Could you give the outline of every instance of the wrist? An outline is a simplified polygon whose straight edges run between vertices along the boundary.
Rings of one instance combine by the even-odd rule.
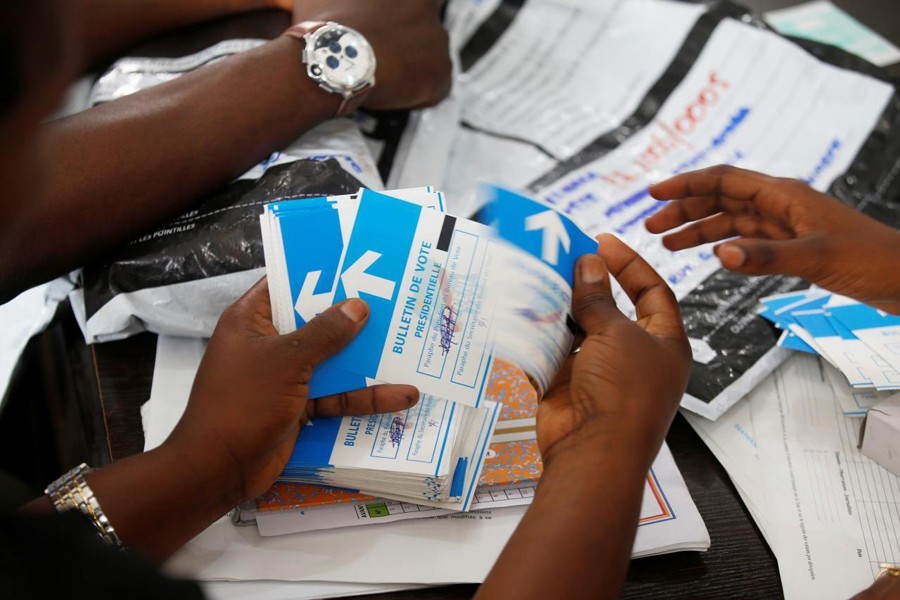
[[[613,470],[624,477],[630,476],[636,481],[643,481],[659,450],[660,443],[656,443],[653,436],[623,426],[615,427],[597,420],[587,423],[543,452],[543,465],[545,473],[553,474],[583,473],[598,473]]]
[[[302,57],[305,45],[305,41],[292,35],[282,35],[268,43],[278,53],[277,64],[285,67],[283,72],[295,82],[300,91],[296,97],[298,112],[300,107],[313,110],[318,121],[322,122],[332,119],[341,106],[342,99],[340,95],[332,93],[322,88],[308,76]]]
[[[336,117],[346,116],[359,107],[374,85],[376,62],[373,50],[367,39],[356,30],[334,22],[314,21],[302,21],[288,28],[281,36],[299,41],[301,59],[308,79],[323,91],[340,99],[338,107],[331,116]]]
[[[167,441],[152,451],[161,471],[168,474],[188,498],[204,499],[211,514],[220,516],[226,513],[245,500],[244,487],[240,468],[227,452],[205,452],[199,449],[185,449],[176,443]]]

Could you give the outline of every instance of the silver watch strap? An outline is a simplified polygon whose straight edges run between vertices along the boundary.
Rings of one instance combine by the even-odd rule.
[[[89,518],[96,529],[99,536],[106,542],[113,546],[122,547],[122,543],[115,530],[106,516],[92,490],[83,477],[92,470],[82,463],[51,483],[45,490],[45,494],[49,497],[57,511],[61,513],[71,510],[77,510]]]

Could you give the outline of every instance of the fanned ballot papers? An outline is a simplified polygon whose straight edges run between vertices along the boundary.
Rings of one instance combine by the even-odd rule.
[[[772,322],[783,331],[778,343],[784,347],[821,356],[845,377],[846,382],[837,382],[832,370],[828,375],[836,388],[852,388],[851,394],[857,409],[862,413],[900,387],[900,318],[845,297],[817,288],[806,290],[762,298],[759,314]]]
[[[498,403],[486,400],[486,385],[499,358],[521,368],[541,395],[572,349],[576,327],[570,313],[575,260],[583,254],[596,252],[598,244],[557,211],[512,191],[485,185],[484,224],[443,213],[443,196],[429,187],[380,193],[365,189],[354,195],[275,202],[266,206],[261,221],[274,324],[282,334],[299,328],[329,306],[355,296],[367,301],[371,313],[364,329],[344,350],[319,365],[310,382],[310,397],[317,398],[380,383],[414,384],[422,393],[418,404],[404,412],[382,415],[313,420],[302,432],[281,480],[349,488],[382,497],[455,510],[469,510],[499,412]]]

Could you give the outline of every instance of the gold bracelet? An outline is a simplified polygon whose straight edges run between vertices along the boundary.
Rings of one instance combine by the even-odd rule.
[[[879,564],[880,570],[876,576],[876,579],[885,576],[896,577],[900,577],[900,566],[894,564],[886,563]]]
[[[101,539],[111,545],[121,548],[123,544],[106,516],[90,487],[83,477],[92,470],[82,463],[51,483],[45,490],[45,494],[49,497],[57,511],[61,513],[71,510],[77,510],[89,518]]]

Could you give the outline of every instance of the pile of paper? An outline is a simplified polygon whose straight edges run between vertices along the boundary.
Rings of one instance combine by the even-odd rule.
[[[415,406],[402,412],[359,417],[317,418],[301,430],[292,455],[279,481],[300,482],[348,488],[403,501],[463,510],[469,509],[498,411],[497,402],[485,402],[478,408],[458,404],[424,394]]]
[[[784,331],[779,340],[780,346],[819,355],[841,372],[853,389],[900,390],[900,318],[847,298],[816,288],[804,291],[764,297],[759,314]],[[881,396],[872,393],[867,399],[876,400]]]
[[[353,490],[307,484],[279,483],[263,496],[238,508],[232,516],[236,525],[256,525],[261,535],[270,536],[362,525],[373,525],[412,519],[430,518],[452,513],[446,506],[430,503],[415,503],[381,497]],[[477,486],[471,498],[470,511],[483,511],[530,504],[542,469],[540,453],[534,435],[537,396],[522,373],[510,364],[499,362],[487,387],[488,398],[503,398],[494,431]]]
[[[900,480],[858,450],[862,418],[856,415],[855,390],[821,358],[798,352],[752,393],[715,422],[684,412],[685,416],[726,470],[776,557],[786,598],[849,598],[870,585],[879,571],[881,563],[896,563],[900,557]]]
[[[414,586],[482,582],[526,511],[534,484],[541,472],[534,427],[537,397],[523,373],[502,360],[486,387],[486,397],[503,405],[481,476],[472,511],[461,513],[368,497],[351,491],[300,484],[277,484],[254,504],[257,526],[235,527],[227,517],[219,520],[185,546],[166,565],[169,571],[216,584],[205,587],[216,597],[279,592],[283,598],[321,597],[327,593],[362,594]],[[636,557],[686,550],[704,551],[710,545],[708,533],[669,451],[664,444],[648,474],[640,514],[640,521],[632,553]],[[192,382],[206,347],[205,340],[160,336],[157,348],[151,399],[141,407],[147,451],[167,439],[187,405]],[[516,499],[516,487],[523,498]]]

